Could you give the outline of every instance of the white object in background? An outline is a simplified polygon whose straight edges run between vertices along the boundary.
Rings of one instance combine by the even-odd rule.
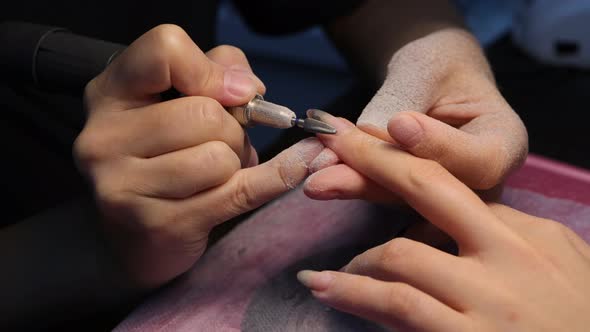
[[[550,64],[583,68],[590,68],[590,0],[529,0],[523,2],[522,6],[516,14],[512,32],[513,41],[528,54],[539,60]]]

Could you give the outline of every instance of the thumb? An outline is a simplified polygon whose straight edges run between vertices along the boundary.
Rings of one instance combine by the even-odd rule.
[[[492,132],[490,134],[482,133],[477,135],[458,129],[424,114],[413,112],[402,112],[395,115],[389,122],[387,129],[394,141],[403,149],[418,157],[437,161],[456,177],[470,187],[476,189],[488,189],[497,184],[500,179],[507,171],[502,168],[510,163],[505,162],[508,153],[502,146],[503,139]]]
[[[307,138],[285,150],[272,159],[260,165],[239,170],[227,183],[207,193],[207,197],[201,200],[202,207],[195,210],[205,211],[204,207],[216,206],[220,208],[214,210],[215,215],[210,218],[215,224],[228,220],[258,207],[299,185],[308,176],[308,170],[311,164],[324,148],[323,144],[316,138]],[[218,202],[224,202],[223,206]]]
[[[136,40],[120,55],[86,88],[92,98],[92,89],[99,89],[96,99],[113,101],[120,109],[126,109],[154,102],[154,97],[173,88],[184,95],[203,96],[215,99],[225,106],[232,106],[244,104],[256,95],[258,81],[251,71],[228,68],[210,60],[192,40],[187,33],[178,26],[166,24],[157,27],[147,32]]]
[[[387,77],[382,86],[364,109],[357,121],[357,126],[364,131],[385,141],[391,141],[391,137],[387,134],[387,125],[392,116],[401,111],[414,111],[423,113],[427,113],[431,106],[435,101],[437,97],[436,92],[437,81],[439,80],[438,71],[433,68],[419,66],[416,62],[408,61],[404,57],[405,53],[402,52],[392,59]]]

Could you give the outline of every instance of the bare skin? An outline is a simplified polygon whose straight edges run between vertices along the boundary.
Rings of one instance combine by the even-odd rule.
[[[338,309],[377,321],[391,328],[414,331],[585,331],[590,323],[585,313],[590,305],[587,295],[590,291],[587,281],[590,277],[590,247],[572,231],[557,222],[528,215],[499,204],[486,204],[471,190],[437,162],[418,158],[362,131],[346,120],[321,114],[322,118],[339,129],[338,135],[322,137],[322,141],[349,166],[403,199],[427,219],[454,239],[459,248],[459,254],[455,256],[407,238],[399,238],[369,250],[355,258],[340,271],[303,271],[297,276],[319,300]],[[363,192],[358,192],[356,197],[363,197]]]

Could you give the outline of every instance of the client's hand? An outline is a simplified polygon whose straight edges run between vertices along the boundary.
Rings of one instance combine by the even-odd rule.
[[[89,118],[76,142],[74,150],[79,167],[89,178],[94,188],[99,207],[104,216],[103,224],[108,244],[112,249],[121,275],[133,285],[148,288],[159,286],[189,269],[205,250],[209,232],[215,225],[255,208],[294,187],[307,176],[308,165],[324,146],[315,138],[300,142],[268,162],[257,166],[257,156],[241,126],[223,107],[244,104],[264,90],[263,84],[252,72],[244,54],[236,48],[226,46],[215,48],[205,55],[181,28],[170,25],[164,25],[147,32],[126,49],[105,71],[87,85],[85,99]],[[162,101],[160,95],[173,87],[186,97]]]
[[[387,326],[415,331],[588,331],[590,319],[587,313],[590,303],[590,246],[570,230],[559,223],[531,216],[498,204],[486,204],[473,192],[438,163],[416,157],[357,129],[350,122],[323,114],[322,118],[339,129],[338,135],[321,137],[324,143],[336,153],[344,163],[408,202],[412,207],[455,240],[459,248],[459,255],[455,256],[405,238],[399,238],[359,255],[339,272],[333,271],[314,272],[304,271],[297,276],[320,301],[341,310],[379,322]]]

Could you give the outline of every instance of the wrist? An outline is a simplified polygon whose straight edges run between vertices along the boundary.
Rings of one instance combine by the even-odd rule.
[[[121,257],[117,254],[112,242],[108,240],[103,224],[99,216],[96,220],[96,238],[97,248],[95,257],[96,273],[100,287],[97,288],[96,297],[99,302],[112,304],[117,303],[124,305],[135,302],[146,294],[153,290],[156,287],[148,287],[137,281],[137,278],[132,275]],[[101,214],[97,211],[97,216]]]
[[[448,27],[433,32],[406,44],[393,54],[389,66],[390,68],[399,58],[413,58],[413,61],[417,61],[432,65],[438,65],[439,68],[445,71],[467,69],[474,69],[486,75],[491,75],[490,67],[480,44],[473,34],[464,29],[455,27]]]
[[[412,75],[423,76],[424,82],[436,87],[441,95],[449,88],[455,88],[460,83],[463,87],[466,82],[473,82],[478,88],[487,87],[495,90],[495,79],[482,48],[477,40],[468,30],[452,27],[438,30],[408,43],[393,54],[388,65],[387,79],[399,79],[400,72],[412,73]]]

